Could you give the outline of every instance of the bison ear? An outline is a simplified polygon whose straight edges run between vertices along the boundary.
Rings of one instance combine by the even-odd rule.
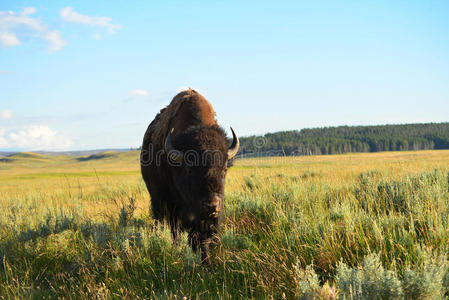
[[[233,137],[233,141],[229,149],[228,150],[228,160],[233,159],[231,158],[235,157],[238,152],[240,144],[238,137],[234,131],[232,127],[231,126],[231,130]]]
[[[172,128],[170,132],[168,134],[165,140],[165,150],[166,154],[169,158],[169,159],[173,161],[180,162],[183,160],[183,153],[180,151],[175,149],[172,144],[171,138],[174,131],[174,128]]]

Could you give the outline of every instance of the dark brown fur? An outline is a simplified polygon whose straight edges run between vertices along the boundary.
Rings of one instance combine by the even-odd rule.
[[[144,137],[141,155],[141,172],[150,194],[153,214],[156,220],[161,221],[166,220],[170,225],[175,241],[179,230],[185,230],[189,232],[189,240],[194,250],[201,248],[203,264],[210,264],[209,253],[209,245],[218,229],[218,222],[223,203],[224,184],[227,167],[227,157],[228,141],[225,133],[217,124],[214,111],[210,103],[196,91],[190,89],[180,93],[174,97],[170,104],[160,112],[149,126]],[[183,162],[178,165],[169,163],[164,147],[165,139],[173,127],[172,143],[174,148],[185,153],[193,153],[191,159],[186,154]],[[195,157],[201,160],[196,164]]]

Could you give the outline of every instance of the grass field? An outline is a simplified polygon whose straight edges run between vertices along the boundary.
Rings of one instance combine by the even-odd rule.
[[[227,179],[223,225],[221,231],[221,242],[212,252],[212,268],[201,268],[199,255],[192,253],[185,234],[178,246],[173,245],[167,227],[154,225],[149,206],[149,196],[140,176],[138,152],[115,153],[109,152],[86,157],[52,156],[24,153],[0,159],[0,298],[65,298],[192,299],[433,299],[442,299],[449,296],[449,265],[447,255],[449,248],[449,151],[396,152],[300,157],[240,159],[229,171]]]

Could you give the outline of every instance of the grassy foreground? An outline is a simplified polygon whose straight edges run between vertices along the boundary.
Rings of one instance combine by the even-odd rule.
[[[435,299],[449,298],[449,151],[419,151],[301,157],[246,159],[237,161],[228,174],[221,242],[212,252],[212,267],[206,270],[199,265],[199,256],[192,253],[185,234],[179,245],[172,245],[169,230],[164,226],[155,226],[149,208],[149,196],[140,177],[137,152],[104,154],[78,158],[66,156],[46,156],[26,153],[0,159],[0,298],[69,298],[188,299],[192,298],[211,299]]]

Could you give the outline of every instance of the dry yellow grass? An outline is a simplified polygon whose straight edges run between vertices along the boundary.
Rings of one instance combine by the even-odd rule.
[[[199,268],[199,257],[192,253],[185,236],[179,246],[172,245],[168,228],[155,226],[151,217],[149,195],[141,178],[137,151],[125,153],[108,153],[88,158],[23,154],[0,160],[0,256],[4,259],[0,269],[0,297],[19,298],[63,297],[70,295],[76,298],[168,298],[197,297],[210,299],[273,298],[308,298],[341,293],[348,295],[357,284],[369,283],[355,299],[371,299],[369,295],[381,295],[386,299],[422,298],[427,295],[438,298],[449,292],[449,274],[445,254],[449,238],[449,181],[449,150],[433,151],[366,153],[325,156],[257,158],[237,160],[227,175],[224,215],[220,245],[213,252],[213,273]],[[363,268],[349,269],[363,262]]]
[[[128,201],[131,194],[135,197],[138,210],[148,213],[149,207],[149,198],[140,175],[139,156],[138,150],[126,153],[115,153],[110,157],[96,160],[80,161],[68,156],[42,156],[21,158],[11,163],[0,163],[0,202],[3,207],[8,206],[2,200],[14,198],[24,199],[33,198],[38,207],[57,207],[64,209],[82,208],[87,217],[99,216],[117,212],[123,201]],[[297,176],[313,182],[335,186],[340,186],[351,183],[360,173],[370,170],[376,170],[382,173],[385,178],[393,178],[435,169],[449,169],[449,150],[436,150],[430,151],[359,153],[342,155],[257,158],[238,159],[229,171],[227,178],[226,192],[241,192],[245,177],[253,175],[282,186],[284,179],[276,175]],[[104,197],[95,197],[112,188],[124,189],[122,196],[115,199]],[[103,199],[94,202],[91,199]]]

